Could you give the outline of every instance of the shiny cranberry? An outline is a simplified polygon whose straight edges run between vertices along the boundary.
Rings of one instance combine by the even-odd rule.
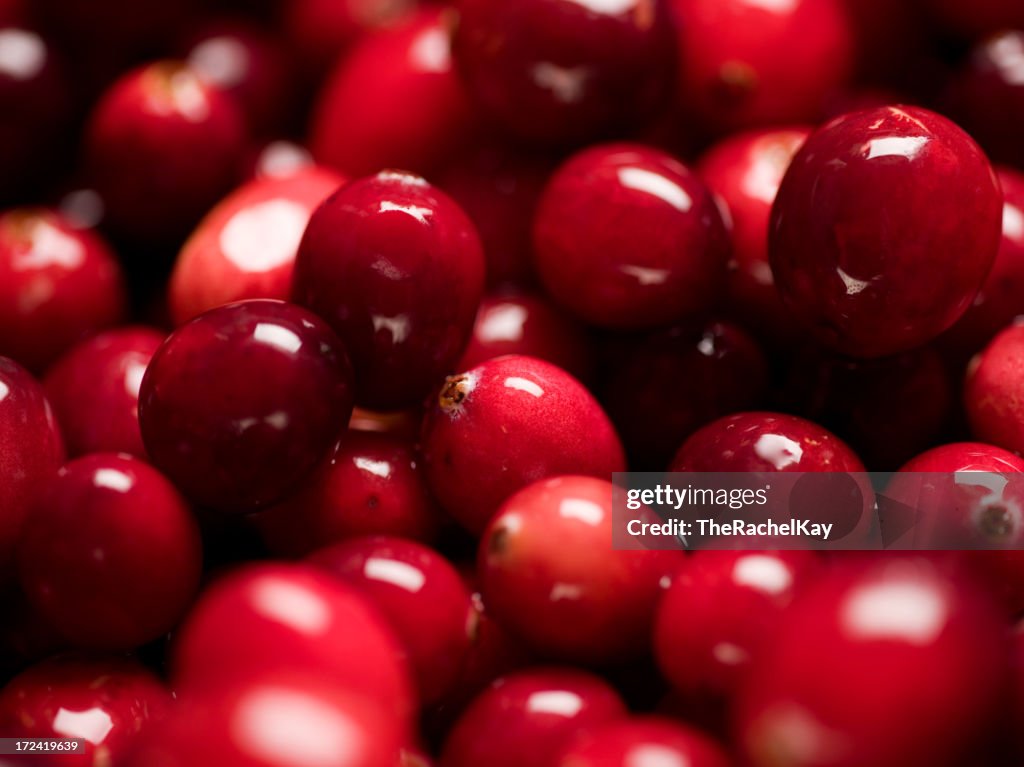
[[[164,339],[164,333],[153,328],[138,326],[105,331],[73,347],[50,368],[44,382],[46,393],[54,408],[70,457],[97,452],[123,452],[145,458],[145,453],[138,423],[138,403],[141,381],[151,358]]]
[[[729,249],[728,235],[713,198],[701,181],[676,159],[657,150],[634,144],[609,144],[590,148],[573,156],[555,172],[540,201],[534,226],[535,261],[542,281],[554,299],[594,325],[619,328],[635,328],[662,325],[709,308],[717,298],[724,282]]]
[[[997,32],[1004,29],[1024,28],[1024,8],[1015,0],[980,0],[971,3],[966,0],[925,0],[922,6],[931,12],[953,32],[963,36],[979,37],[987,33]]]
[[[999,184],[985,156],[965,133],[941,116],[917,107],[889,107],[852,113],[833,120],[810,137],[789,167],[774,206],[769,240],[772,269],[784,297],[824,343],[858,358],[880,356],[919,346],[950,326],[967,308],[987,276],[998,249],[1002,205]]]
[[[167,61],[149,65],[123,75],[104,94],[91,115],[85,138],[85,160],[98,192],[105,201],[109,224],[129,238],[152,241],[182,236],[208,208],[230,189],[239,174],[245,135],[241,115],[230,96],[209,85],[184,64]]]
[[[310,167],[285,176],[253,180],[238,188],[207,215],[180,252],[168,285],[168,300],[171,317],[175,324],[181,324],[203,312],[233,301],[256,298],[286,299],[290,296],[293,267],[300,240],[312,213],[344,180],[340,175],[325,169]]]
[[[589,340],[583,328],[538,296],[509,292],[505,292],[485,297],[479,307],[471,338],[457,366],[461,370],[469,369],[489,359],[509,354],[527,355],[539,358],[557,365],[578,378],[585,380],[589,377],[593,367],[593,356]]]
[[[555,365],[531,357],[507,356],[489,360],[466,372],[448,378],[435,405],[426,415],[422,445],[429,486],[443,507],[472,532],[481,532],[502,502],[519,489],[542,478],[564,474],[578,474],[609,478],[612,473],[625,470],[621,444],[608,418],[589,392],[577,381]]]
[[[479,238],[467,217],[451,199],[419,177],[393,172],[384,172],[343,186],[314,212],[300,244],[295,270],[293,294],[297,302],[312,309],[331,324],[346,343],[356,372],[357,402],[372,409],[397,409],[417,404],[454,367],[471,331],[483,288],[484,264]]]
[[[964,393],[966,410],[974,436],[979,440],[1017,452],[1024,450],[1024,402],[1020,395],[1024,388],[1024,324],[1014,324],[1002,331],[972,360],[968,369]]]
[[[663,0],[631,0],[609,3],[592,0],[525,0],[512,5],[495,0],[461,0],[452,50],[465,86],[482,111],[503,128],[523,137],[544,142],[579,141],[634,125],[653,115],[670,91],[675,50],[668,3]]]
[[[155,676],[134,661],[115,657],[66,655],[49,659],[29,668],[10,681],[0,692],[0,736],[23,738],[81,738],[83,746],[74,753],[61,754],[54,762],[70,767],[101,767],[112,764],[120,764],[141,733],[155,726],[170,711],[172,700],[170,693]]]
[[[711,322],[701,327],[677,327],[638,339],[612,371],[605,387],[603,401],[621,436],[636,469],[650,471],[663,469],[685,438],[701,426],[721,416],[750,409],[760,403],[767,385],[767,363],[756,342],[742,329],[729,323]]]
[[[831,574],[790,611],[770,652],[756,667],[738,702],[736,722],[737,737],[751,765],[813,765],[894,767],[908,764],[957,765],[994,719],[1006,662],[1004,628],[990,602],[968,582],[949,577],[936,563],[924,558],[883,557]]]
[[[126,311],[127,296],[121,270],[112,252],[98,236],[87,230],[80,230],[57,212],[39,209],[16,209],[0,214],[0,352],[35,370],[42,369],[81,338],[118,322]]]
[[[676,765],[690,767],[728,767],[731,762],[724,750],[707,736],[699,731],[668,719],[648,716],[633,718],[611,723],[567,749],[556,764],[560,767],[638,767],[642,765]]]
[[[474,700],[450,732],[441,756],[440,767],[474,767],[485,764],[491,767],[556,767],[560,753],[577,739],[601,728],[626,714],[624,705],[613,689],[600,678],[581,671],[562,668],[550,668],[515,672],[497,680]]]
[[[451,64],[449,35],[442,23],[442,10],[432,8],[421,11],[393,29],[370,34],[338,63],[323,89],[313,111],[310,142],[316,160],[354,177],[369,174],[387,168],[401,168],[427,174],[458,152],[473,129],[473,113]]]
[[[678,23],[679,73],[679,102],[683,110],[714,130],[725,130],[764,125],[814,121],[821,115],[827,97],[844,83],[851,72],[854,52],[851,32],[840,0],[795,0],[783,3],[754,3],[743,0],[672,0]]]
[[[253,518],[268,548],[280,556],[301,556],[330,543],[364,535],[385,535],[398,536],[430,542],[434,538],[441,520],[440,512],[430,495],[411,439],[386,433],[349,430],[341,438],[327,459],[296,493]]]
[[[167,479],[141,460],[121,454],[94,454],[71,461],[61,468],[38,498],[25,525],[17,547],[19,579],[31,603],[61,634],[78,646],[111,649],[130,649],[161,636],[174,626],[192,600],[199,581],[202,554],[198,528],[186,503]]]
[[[352,375],[343,345],[320,319],[299,307],[278,301],[255,300],[236,303],[210,311],[175,331],[153,357],[141,385],[139,411],[140,425],[145,446],[155,465],[163,470],[195,501],[226,511],[251,511],[257,506],[278,501],[320,462],[347,421],[352,407]]]
[[[738,134],[725,139],[708,150],[702,158],[698,167],[700,174],[727,213],[725,218],[730,227],[732,254],[727,282],[728,311],[758,333],[774,341],[790,340],[797,334],[793,322],[776,289],[768,256],[768,231],[771,208],[786,170],[795,153],[810,134],[810,129],[800,127],[757,131]]]

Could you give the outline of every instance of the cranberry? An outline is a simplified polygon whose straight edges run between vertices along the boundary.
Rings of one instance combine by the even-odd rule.
[[[690,767],[728,767],[731,761],[721,747],[699,731],[664,718],[649,716],[628,719],[610,723],[587,739],[581,741],[566,750],[557,763],[558,767],[639,767],[643,765],[674,765]]]
[[[534,226],[534,239],[538,273],[553,298],[592,324],[618,328],[635,328],[662,325],[708,309],[717,298],[724,281],[729,248],[728,235],[713,198],[701,181],[676,159],[657,150],[634,144],[609,144],[589,148],[573,156],[555,172],[540,201]]]
[[[310,152],[303,146],[288,140],[278,139],[269,142],[257,148],[255,155],[252,161],[251,177],[257,179],[286,177],[315,166]]]
[[[515,672],[497,680],[474,700],[452,729],[444,746],[440,763],[442,767],[476,767],[481,764],[490,767],[556,767],[561,751],[580,738],[625,715],[624,705],[613,689],[601,679],[585,672],[563,668],[550,668]]]
[[[452,689],[470,645],[468,629],[472,606],[469,592],[454,567],[435,551],[415,542],[392,537],[379,536],[354,539],[317,550],[307,561],[346,581],[370,599],[386,618],[405,647],[417,680],[421,699],[425,704],[437,701]]]
[[[950,326],[967,308],[987,276],[998,248],[1002,208],[999,184],[985,156],[965,133],[941,116],[917,107],[888,107],[857,112],[836,118],[811,136],[790,165],[774,205],[769,239],[772,269],[784,297],[823,342],[853,356],[876,357],[919,346]]]
[[[71,461],[62,467],[39,497],[25,525],[17,549],[19,579],[32,605],[63,635],[78,646],[111,649],[130,649],[161,636],[173,627],[191,601],[198,585],[201,567],[201,546],[198,528],[185,501],[164,477],[145,463],[128,455],[94,454]]]
[[[137,326],[106,331],[73,347],[50,368],[44,382],[46,393],[53,406],[71,457],[97,452],[123,452],[145,458],[145,453],[139,428],[138,415],[139,390],[147,365],[165,337],[163,332],[147,327]]]
[[[168,286],[168,300],[171,317],[175,324],[181,324],[205,311],[233,301],[255,298],[287,299],[290,295],[292,274],[298,246],[312,213],[344,180],[340,175],[325,169],[310,167],[286,176],[253,180],[241,186],[210,212],[185,244],[178,258]]]
[[[327,320],[347,344],[356,372],[357,402],[370,408],[397,409],[417,404],[453,368],[471,332],[484,283],[484,263],[479,240],[471,222],[451,199],[418,177],[394,172],[384,172],[343,186],[313,213],[300,245],[295,267],[294,298]]]
[[[390,30],[370,34],[339,62],[328,79],[313,110],[310,145],[317,160],[352,176],[362,176],[387,168],[401,168],[427,174],[458,152],[473,129],[472,111],[451,64],[448,33],[442,22],[442,10],[431,8],[421,11]]]
[[[558,367],[534,358],[512,355],[489,360],[468,371],[448,378],[435,405],[426,415],[422,442],[428,483],[443,507],[472,532],[481,532],[501,503],[516,491],[537,480],[566,473],[606,477],[625,468],[622,447],[612,425],[596,401],[582,385]]]
[[[910,764],[957,765],[995,715],[1006,659],[1003,625],[984,594],[975,591],[969,582],[951,578],[936,563],[924,558],[886,557],[864,561],[827,577],[790,611],[769,654],[756,667],[737,704],[736,730],[740,744],[752,765],[816,765],[885,767]]]
[[[795,0],[783,3],[748,2],[744,0],[671,0],[678,19],[679,77],[679,101],[683,110],[714,130],[727,130],[764,125],[814,121],[821,115],[827,97],[846,82],[853,65],[853,39],[840,0]]]
[[[210,86],[186,65],[166,60],[126,73],[107,90],[91,114],[85,137],[85,159],[98,192],[106,203],[109,225],[134,240],[156,241],[182,236],[214,202],[230,189],[239,172],[245,135],[242,119],[230,96]]]
[[[301,556],[327,544],[363,535],[392,535],[427,541],[434,538],[441,520],[440,513],[429,493],[411,440],[386,433],[350,430],[343,435],[328,458],[293,496],[253,517],[268,548],[277,555]]]
[[[461,0],[452,48],[464,84],[482,111],[502,127],[522,137],[543,142],[578,141],[628,127],[654,115],[669,93],[675,52],[671,20],[666,0],[628,0],[611,3],[588,0],[521,0],[513,5],[494,0]]]
[[[139,409],[140,425],[145,446],[155,465],[169,475],[193,500],[224,511],[246,511],[280,500],[317,465],[347,421],[352,409],[352,375],[343,345],[320,319],[301,308],[279,301],[255,300],[232,304],[210,311],[175,331],[155,354],[142,381]]]
[[[966,410],[973,433],[979,440],[1017,452],[1024,450],[1024,414],[1020,394],[1024,387],[1024,324],[1014,324],[1000,332],[971,362],[968,368],[964,393]]]
[[[821,568],[817,557],[810,552],[793,550],[777,552],[700,551],[685,560],[659,604],[654,633],[654,648],[660,668],[671,683],[690,697],[708,694],[716,698],[731,698],[741,687],[783,625],[788,610],[798,595],[816,579]]]
[[[16,209],[0,214],[0,352],[35,370],[41,370],[81,338],[118,322],[125,313],[127,298],[121,270],[113,254],[99,237],[90,231],[77,229],[70,221],[53,211],[38,209]]]
[[[951,30],[959,34],[977,37],[1004,29],[1019,28],[1024,27],[1024,8],[1015,0],[979,0],[975,3],[964,0],[925,0],[923,6],[930,11]]]
[[[406,718],[414,709],[411,683],[399,644],[386,623],[359,592],[322,571],[303,565],[262,563],[243,566],[211,585],[202,595],[177,635],[173,656],[174,681],[185,696],[199,696],[212,689],[236,687],[257,673],[287,672],[308,673],[376,701]]]
[[[113,657],[66,655],[44,661],[25,670],[7,684],[0,693],[0,735],[15,738],[81,738],[84,745],[74,753],[62,754],[53,761],[66,767],[101,767],[112,764],[121,764],[141,733],[156,726],[171,708],[172,696],[156,677],[134,661]],[[37,762],[41,755],[33,755]]]

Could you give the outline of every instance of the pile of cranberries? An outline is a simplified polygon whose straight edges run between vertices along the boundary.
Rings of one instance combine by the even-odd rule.
[[[1024,330],[1024,118],[1023,0],[208,0],[0,0],[0,738],[79,739],[75,752],[0,752],[0,767],[1011,767],[1024,764]],[[623,549],[613,513],[613,473],[624,472],[893,472],[889,498],[919,503],[921,528],[885,551]],[[998,499],[989,483],[915,486],[914,472],[1003,474]],[[926,533],[935,551],[909,550]]]

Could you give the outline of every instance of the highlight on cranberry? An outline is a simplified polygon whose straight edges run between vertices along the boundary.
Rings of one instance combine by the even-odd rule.
[[[1024,758],[1024,0],[0,0],[0,767],[1017,767]]]

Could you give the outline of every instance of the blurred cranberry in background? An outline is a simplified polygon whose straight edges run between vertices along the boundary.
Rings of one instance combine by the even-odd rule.
[[[731,763],[726,751],[704,734],[693,728],[662,718],[648,716],[631,718],[611,723],[590,735],[582,737],[565,751],[557,763],[558,767],[630,767],[648,763],[657,764],[656,760],[664,760],[664,765],[675,764],[691,767],[726,767]]]
[[[1009,28],[1024,28],[1024,8],[1015,0],[918,0],[919,4],[946,28],[952,34],[970,39]]]

